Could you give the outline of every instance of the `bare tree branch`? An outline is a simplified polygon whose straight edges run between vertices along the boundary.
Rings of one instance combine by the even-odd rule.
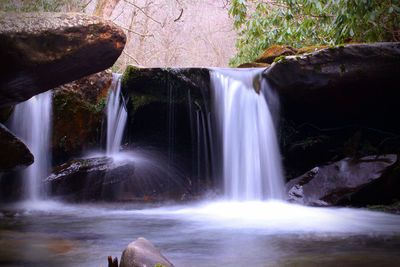
[[[127,30],[127,31],[142,37],[152,37],[155,35],[151,34],[146,34],[137,32],[130,29],[124,26],[120,25],[117,25],[120,27],[126,30]]]
[[[123,49],[123,53],[129,57],[130,58],[134,60],[136,64],[141,65],[133,56],[129,54],[124,50]]]
[[[147,12],[145,12],[142,8],[131,2],[127,0],[125,0],[123,1],[133,6],[139,10],[147,17],[153,21],[157,23],[162,26],[164,25],[160,22],[156,20],[147,14]]]
[[[182,7],[180,14],[177,19],[174,20],[174,22],[178,22],[176,21],[180,20],[181,16],[182,17],[184,9]]]

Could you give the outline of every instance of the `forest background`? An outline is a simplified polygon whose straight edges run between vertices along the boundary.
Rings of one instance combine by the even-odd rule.
[[[212,66],[219,67],[236,66],[243,63],[254,61],[267,47],[277,44],[291,45],[298,48],[307,46],[332,45],[356,42],[400,41],[400,0],[58,0],[0,0],[0,10],[8,12],[41,11],[72,12],[82,12],[99,16],[112,21],[121,27],[127,35],[127,44],[122,54],[112,68],[113,72],[123,72],[127,64],[132,64],[145,67],[179,67]]]

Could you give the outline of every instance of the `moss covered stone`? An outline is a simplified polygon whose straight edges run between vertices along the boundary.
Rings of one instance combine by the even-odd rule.
[[[275,59],[281,56],[285,56],[294,55],[297,53],[297,49],[291,46],[287,45],[273,45],[266,49],[264,53],[259,57],[257,59],[255,62],[260,63],[269,63],[269,64],[273,63]]]

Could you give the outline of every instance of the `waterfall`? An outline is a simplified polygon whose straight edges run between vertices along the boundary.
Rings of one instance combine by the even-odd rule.
[[[34,156],[34,163],[21,172],[25,182],[24,187],[24,198],[31,200],[37,200],[43,197],[44,190],[41,186],[41,179],[42,179],[48,176],[51,165],[51,154],[50,149],[52,106],[51,101],[52,97],[50,90],[41,94],[37,95],[26,101],[15,106],[14,111],[10,119],[10,128],[28,147]]]
[[[121,103],[121,94],[120,96],[121,84],[120,79],[122,75],[120,74],[113,74],[113,78],[112,85],[110,90],[109,95],[107,106],[107,134],[106,151],[107,155],[111,155],[119,152],[124,131],[127,119],[127,113],[125,105],[123,101]]]
[[[269,89],[267,82],[262,82],[261,75],[262,70],[256,69],[214,69],[211,74],[211,80],[213,88],[213,103],[218,134],[222,143],[222,172],[224,183],[224,191],[227,198],[234,200],[250,200],[283,199],[283,173],[278,143],[271,112],[277,109],[273,107],[268,107],[265,97]],[[277,101],[269,101],[273,103]]]

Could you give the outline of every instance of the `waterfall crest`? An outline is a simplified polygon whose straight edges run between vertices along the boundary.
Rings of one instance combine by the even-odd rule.
[[[265,97],[267,90],[270,90],[267,83],[261,81],[261,69],[246,69],[242,70],[234,69],[213,69],[211,76],[211,81],[213,88],[213,103],[215,111],[215,119],[218,133],[222,142],[222,172],[224,183],[224,191],[227,198],[234,200],[250,200],[283,199],[283,172],[278,143],[271,111],[277,110],[275,107],[268,107]],[[277,101],[269,101],[272,103]]]
[[[52,98],[52,94],[50,90],[41,94],[37,95],[26,101],[16,105],[10,120],[10,128],[28,147],[34,156],[34,163],[22,171],[21,174],[24,178],[24,189],[23,198],[31,200],[38,200],[43,197],[45,192],[41,185],[41,179],[44,179],[49,173],[51,165],[50,138],[51,140]]]
[[[113,78],[112,85],[110,90],[109,97],[107,105],[107,130],[106,153],[107,155],[111,155],[119,152],[124,131],[127,119],[127,112],[123,100],[121,103],[121,98],[120,94],[121,88],[121,84],[120,79],[122,75],[113,73]]]

